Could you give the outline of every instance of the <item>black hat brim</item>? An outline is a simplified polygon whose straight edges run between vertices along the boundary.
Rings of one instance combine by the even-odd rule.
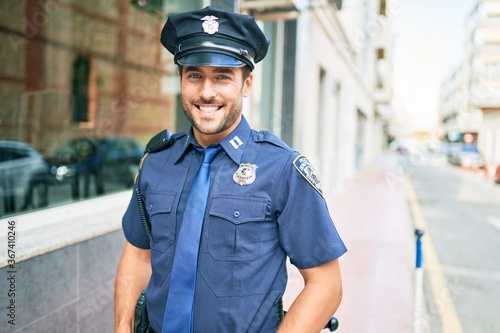
[[[219,67],[237,68],[244,67],[246,63],[232,56],[221,54],[207,52],[205,53],[195,53],[186,55],[181,57],[177,59],[177,63],[182,66]]]

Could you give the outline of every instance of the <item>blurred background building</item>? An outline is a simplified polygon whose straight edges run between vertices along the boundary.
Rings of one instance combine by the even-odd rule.
[[[440,113],[446,142],[464,144],[478,148],[484,158],[488,173],[494,172],[495,167],[500,165],[500,0],[479,0],[467,19],[464,58],[461,64],[451,72],[443,82],[441,92]]]

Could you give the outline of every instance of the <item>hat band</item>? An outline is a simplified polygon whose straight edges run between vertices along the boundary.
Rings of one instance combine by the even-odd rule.
[[[235,48],[230,46],[217,44],[210,42],[199,42],[195,43],[191,43],[186,45],[180,43],[175,52],[176,57],[180,53],[195,49],[205,48],[209,48],[222,50],[227,51],[231,53],[236,54],[248,60],[251,64],[255,64],[254,63],[253,57],[249,54],[248,50],[240,48]]]

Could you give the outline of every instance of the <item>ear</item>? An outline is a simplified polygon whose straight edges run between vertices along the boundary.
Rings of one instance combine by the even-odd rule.
[[[243,95],[244,97],[248,97],[249,96],[252,89],[253,83],[253,73],[250,73],[243,83]]]

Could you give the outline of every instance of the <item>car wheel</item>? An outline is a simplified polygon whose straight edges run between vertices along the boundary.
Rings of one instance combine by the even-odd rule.
[[[24,203],[22,209],[23,210],[38,208],[47,207],[48,205],[48,186],[47,182],[43,181],[32,181],[26,193]]]

